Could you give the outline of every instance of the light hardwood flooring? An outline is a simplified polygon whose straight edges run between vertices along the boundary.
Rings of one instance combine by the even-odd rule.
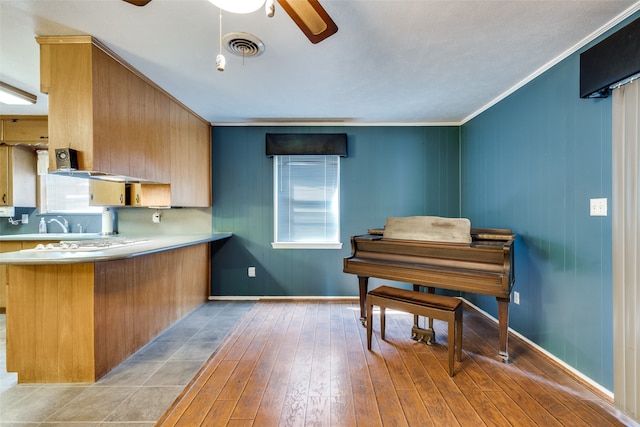
[[[455,376],[450,378],[447,372],[446,324],[436,321],[437,344],[429,346],[409,339],[413,316],[404,313],[388,312],[386,341],[379,340],[379,317],[374,313],[374,334],[372,352],[366,349],[366,329],[360,324],[357,303],[308,302],[257,302],[205,365],[157,424],[165,426],[408,426],[608,426],[637,425],[615,408],[607,398],[578,381],[555,363],[516,338],[510,340],[511,363],[504,364],[497,358],[498,326],[476,311],[465,306],[462,361],[455,364]]]

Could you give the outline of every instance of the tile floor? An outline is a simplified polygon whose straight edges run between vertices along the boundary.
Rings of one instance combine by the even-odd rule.
[[[0,314],[0,426],[43,426],[106,427],[125,426],[130,427],[153,426],[184,388],[229,332],[252,306],[252,302],[212,302],[202,305],[156,338],[94,384],[16,384],[16,374],[6,373],[6,316]]]

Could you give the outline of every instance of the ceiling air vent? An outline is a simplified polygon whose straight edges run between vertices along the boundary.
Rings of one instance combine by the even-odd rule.
[[[251,34],[243,32],[234,32],[226,34],[222,39],[222,42],[226,50],[232,54],[243,57],[255,57],[261,55],[265,49],[263,42],[255,36]]]

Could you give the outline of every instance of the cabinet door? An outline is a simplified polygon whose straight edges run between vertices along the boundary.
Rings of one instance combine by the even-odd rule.
[[[0,265],[0,312],[6,308],[6,300],[8,280],[7,273],[7,265]],[[0,243],[0,253],[18,251],[22,249],[22,242],[14,241],[5,241]]]
[[[2,141],[6,143],[19,143],[42,144],[47,144],[48,140],[48,121],[45,119],[26,119],[14,118],[3,120],[3,130]]]
[[[95,206],[124,206],[126,201],[125,198],[125,184],[122,182],[116,182],[96,180],[90,180],[90,205]]]
[[[9,150],[7,146],[0,146],[0,206],[9,206]]]
[[[133,183],[130,188],[131,192],[131,197],[130,204],[133,206],[158,207],[171,206],[171,190],[169,184],[147,184]]]

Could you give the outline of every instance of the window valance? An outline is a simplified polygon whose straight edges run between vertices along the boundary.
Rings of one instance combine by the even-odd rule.
[[[266,156],[271,157],[278,155],[337,155],[343,157],[347,157],[347,133],[309,134],[280,134],[266,133]]]

